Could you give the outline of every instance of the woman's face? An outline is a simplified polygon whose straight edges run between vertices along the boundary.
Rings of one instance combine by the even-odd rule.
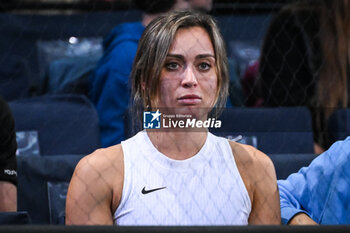
[[[204,119],[213,106],[215,102],[217,94],[217,77],[215,56],[213,46],[207,32],[202,27],[194,27],[179,29],[177,32],[168,54],[161,72],[160,81],[160,92],[159,107],[165,109],[170,114],[190,114],[198,119]]]

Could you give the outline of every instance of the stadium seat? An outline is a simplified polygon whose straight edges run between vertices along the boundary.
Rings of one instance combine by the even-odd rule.
[[[136,10],[125,11],[116,11],[90,12],[75,14],[16,14],[0,13],[0,34],[2,35],[0,39],[0,54],[13,54],[23,59],[29,64],[31,91],[38,95],[43,73],[47,67],[41,62],[39,46],[40,41],[68,40],[73,37],[78,38],[90,38],[105,37],[118,23],[135,21],[141,18],[141,12]]]
[[[16,212],[0,212],[0,225],[15,225],[30,224],[31,222],[28,212],[24,211],[20,211]]]
[[[284,107],[282,108],[239,108],[225,109],[219,118],[222,122],[221,128],[214,128],[210,130],[214,134],[230,138],[237,138],[240,134],[243,139],[255,138],[256,147],[267,154],[290,153],[313,153],[313,138],[311,118],[310,114],[307,108],[301,107]]]
[[[311,153],[309,154],[270,154],[268,155],[271,159],[275,167],[277,178],[278,179],[285,179],[291,174],[299,171],[301,168],[309,165],[313,159],[317,157],[317,155]]]
[[[29,93],[28,94],[30,83],[30,74],[29,65],[27,61],[23,58],[19,56],[11,54],[6,54],[6,55],[2,53],[0,56],[0,95],[7,101],[9,101],[21,98],[27,97]]]
[[[48,156],[44,157],[40,156],[22,156],[18,157],[18,210],[28,212],[33,224],[64,224],[65,208],[65,203],[67,188],[76,165],[83,156],[71,155],[60,155],[56,156]]]
[[[77,95],[55,95],[51,96],[44,96],[14,101],[9,103],[15,119],[15,125],[16,131],[38,131],[40,154],[44,156],[51,155],[57,155],[70,154],[85,155],[90,153],[99,147],[99,132],[98,117],[94,107],[91,103],[85,96]]]
[[[44,78],[43,82],[42,92],[50,94],[79,94],[89,96],[89,77],[94,69],[98,60],[100,56],[94,56],[90,55],[90,56],[83,57],[63,58],[52,61],[49,65],[47,73]]]

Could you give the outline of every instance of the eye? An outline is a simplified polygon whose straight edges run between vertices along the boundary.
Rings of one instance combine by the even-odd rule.
[[[206,71],[210,69],[211,67],[211,65],[210,64],[206,62],[203,62],[198,65],[199,70]]]
[[[175,62],[170,62],[165,64],[166,69],[171,71],[176,70],[179,68],[179,64]]]

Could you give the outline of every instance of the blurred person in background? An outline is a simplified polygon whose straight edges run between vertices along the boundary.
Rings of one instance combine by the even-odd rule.
[[[124,115],[128,107],[130,99],[130,88],[129,79],[135,54],[137,49],[137,45],[142,33],[151,20],[160,15],[172,10],[181,9],[196,9],[210,11],[212,7],[212,0],[133,0],[134,5],[143,12],[142,21],[139,22],[125,23],[116,26],[104,41],[104,53],[90,79],[90,98],[96,107],[99,116],[100,124],[101,143],[102,147],[110,146],[120,142],[125,139],[124,119]]]
[[[286,6],[273,18],[262,48],[259,70],[259,76],[260,94],[264,101],[264,106],[270,107],[285,106],[307,106],[311,111],[313,121],[315,148],[315,152],[319,154],[328,148],[334,141],[328,131],[327,121],[337,107],[345,108],[350,106],[349,97],[350,55],[350,0],[301,0]]]
[[[204,127],[191,128],[174,126],[167,129],[145,129],[118,145],[98,150],[82,159],[77,165],[68,190],[66,206],[66,223],[80,225],[84,224],[146,225],[236,225],[259,224],[281,224],[278,192],[274,167],[271,161],[265,154],[250,146],[241,144],[213,135]],[[154,119],[160,117],[158,109],[162,110],[162,117],[179,114],[183,116],[190,115],[190,120],[204,121],[208,119],[208,114],[225,106],[228,93],[228,71],[225,44],[214,20],[210,16],[197,12],[184,11],[168,13],[153,20],[146,28],[141,38],[135,59],[132,74],[132,91],[136,118],[141,124],[144,111],[154,111]]]
[[[16,154],[17,146],[15,128],[14,120],[10,109],[7,103],[0,97],[0,212],[13,212],[17,211],[17,170]]]
[[[187,2],[188,2],[189,6],[190,4],[190,9],[193,9],[201,11],[205,13],[207,13],[211,11],[212,10],[213,0],[181,0]]]

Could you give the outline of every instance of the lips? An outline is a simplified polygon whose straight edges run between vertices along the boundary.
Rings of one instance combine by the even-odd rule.
[[[182,96],[181,97],[177,99],[179,103],[187,105],[193,105],[197,104],[201,102],[202,98],[197,95],[191,94],[190,95],[186,95]]]

